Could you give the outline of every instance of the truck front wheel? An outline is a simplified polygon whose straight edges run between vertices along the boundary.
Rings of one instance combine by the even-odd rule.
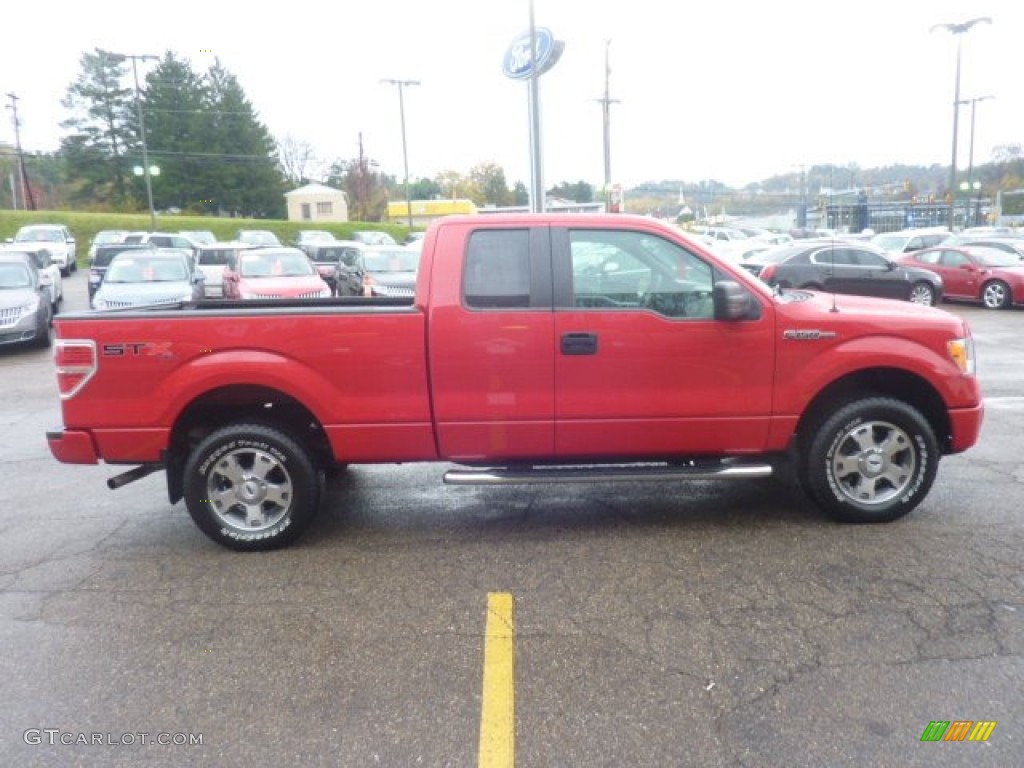
[[[883,397],[873,397],[848,403],[822,419],[812,428],[801,457],[801,482],[806,491],[827,514],[843,522],[863,523],[892,521],[912,511],[928,493],[937,472],[939,453],[934,433],[926,419],[913,407],[901,401]]]
[[[275,428],[260,424],[240,424],[223,427],[209,434],[189,455],[185,469],[184,496],[189,513],[200,529],[213,540],[228,548],[244,551],[266,550],[290,544],[311,522],[316,514],[320,494],[317,474],[307,452],[289,436]]]

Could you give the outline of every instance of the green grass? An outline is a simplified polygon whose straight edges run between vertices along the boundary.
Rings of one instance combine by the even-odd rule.
[[[340,239],[350,239],[352,231],[369,229],[389,232],[398,242],[403,242],[408,233],[408,227],[374,222],[300,222],[279,220],[185,216],[161,214],[157,218],[157,231],[172,232],[183,230],[208,230],[213,232],[219,240],[231,240],[239,229],[259,229],[273,231],[283,243],[291,243],[299,231],[305,229],[327,230]],[[150,216],[145,214],[98,213],[66,211],[22,211],[0,210],[0,241],[12,238],[20,227],[29,224],[54,223],[66,225],[75,234],[79,266],[84,265],[89,245],[97,231],[123,229],[121,230],[150,231]]]

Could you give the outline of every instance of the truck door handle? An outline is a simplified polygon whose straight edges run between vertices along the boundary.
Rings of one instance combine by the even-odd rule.
[[[561,340],[561,352],[565,355],[593,355],[597,353],[598,345],[598,338],[596,334],[588,332],[570,332],[562,335]]]

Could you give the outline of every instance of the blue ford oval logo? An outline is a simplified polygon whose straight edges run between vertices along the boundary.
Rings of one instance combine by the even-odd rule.
[[[515,38],[504,55],[502,66],[504,74],[508,77],[514,79],[528,79],[531,75],[531,65],[530,46],[531,38],[529,29]],[[557,60],[561,52],[562,44],[556,41],[551,31],[544,27],[535,27],[536,43],[536,64],[538,76],[550,69]]]

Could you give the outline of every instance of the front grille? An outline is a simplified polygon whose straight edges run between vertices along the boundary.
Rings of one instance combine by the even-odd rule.
[[[265,293],[253,293],[254,296],[259,299],[273,299],[282,300],[299,298],[302,299],[320,298],[320,291],[314,291],[299,294],[297,295],[288,295]]]
[[[121,299],[105,300],[107,308],[114,309],[161,304],[166,304],[177,303],[181,301],[181,296],[175,296],[171,297],[162,297],[142,299]]]
[[[0,309],[0,327],[4,327],[13,326],[23,317],[24,307],[15,307],[11,308]]]
[[[378,284],[374,286],[374,290],[378,295],[390,297],[414,297],[415,293],[415,289],[410,287],[395,287]]]

